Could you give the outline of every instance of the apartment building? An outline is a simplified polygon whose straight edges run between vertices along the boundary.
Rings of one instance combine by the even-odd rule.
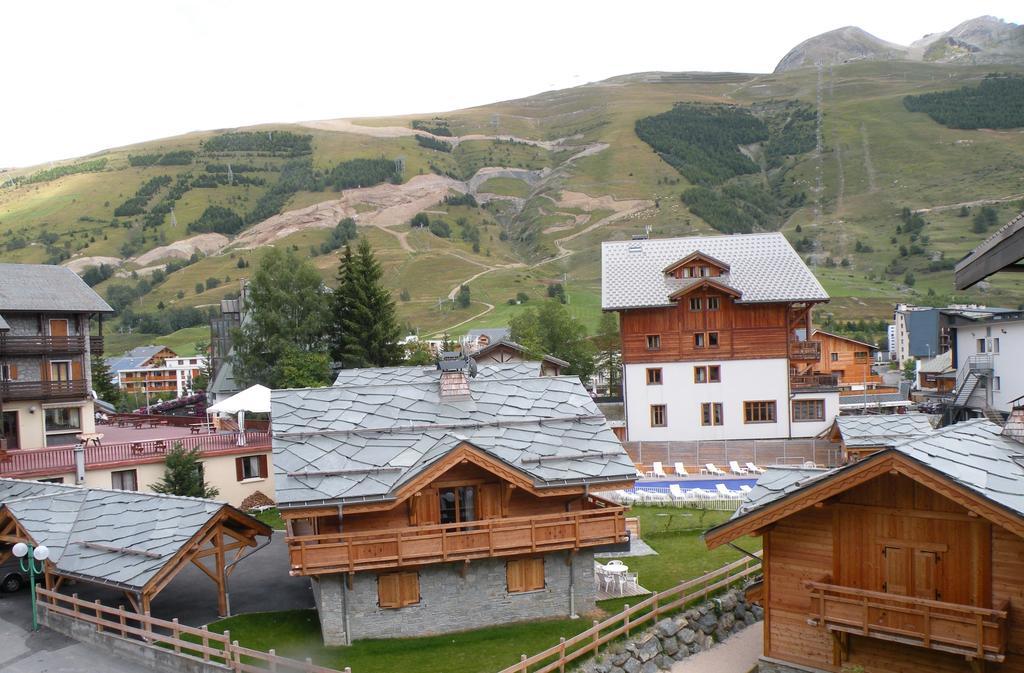
[[[180,356],[171,349],[161,345],[139,346],[120,357],[109,360],[108,365],[113,375],[113,380],[123,392],[130,395],[139,394],[147,394],[163,399],[182,397],[193,392],[193,380],[200,376],[207,366],[207,359],[205,355]]]

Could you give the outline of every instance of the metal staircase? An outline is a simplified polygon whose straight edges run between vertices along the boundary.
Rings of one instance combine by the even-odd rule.
[[[969,356],[957,372],[957,376],[953,399],[947,409],[947,423],[955,422],[963,409],[967,407],[970,398],[983,382],[987,382],[991,377],[994,363],[991,355],[980,354]],[[988,411],[987,399],[982,411]]]

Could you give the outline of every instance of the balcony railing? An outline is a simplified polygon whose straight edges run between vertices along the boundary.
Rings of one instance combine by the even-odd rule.
[[[555,551],[620,543],[628,540],[625,524],[624,507],[606,506],[602,508],[529,517],[480,520],[454,524],[434,525],[359,533],[288,536],[292,575],[309,575],[411,566],[442,562]]]
[[[813,374],[809,375],[790,375],[791,388],[797,389],[800,388],[834,388],[838,387],[838,382],[836,377],[831,375],[824,375]]]
[[[103,352],[103,336],[54,336],[42,335],[26,336],[0,335],[0,356],[67,354],[77,354],[84,353],[87,339],[92,353],[99,354]]]
[[[162,462],[168,449],[179,443],[186,449],[195,448],[204,456],[226,453],[250,452],[255,453],[271,450],[271,440],[268,432],[245,432],[245,446],[238,446],[238,433],[226,433],[101,445],[97,446],[90,445],[84,449],[85,466],[87,470],[127,465]],[[0,453],[0,477],[12,477],[19,478],[56,475],[75,471],[74,447],[69,445],[55,448],[10,450]]]
[[[794,360],[809,361],[816,361],[820,359],[821,349],[821,343],[817,341],[794,341],[790,341],[790,358]]]
[[[817,582],[808,582],[804,585],[810,592],[810,612],[808,623],[835,632],[843,632],[961,655],[974,659],[1001,662],[1006,658],[1008,602],[999,609],[990,609],[865,590]]]
[[[0,400],[33,400],[83,398],[88,394],[86,380],[72,380],[70,381],[0,381]]]

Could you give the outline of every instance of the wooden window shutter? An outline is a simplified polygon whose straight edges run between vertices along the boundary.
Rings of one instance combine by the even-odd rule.
[[[523,560],[518,559],[508,561],[506,565],[507,573],[507,589],[508,593],[513,593],[525,591]]]
[[[83,376],[82,363],[77,360],[73,360],[71,370],[72,368],[71,376],[72,380],[82,380]]]
[[[243,462],[242,458],[235,458],[236,474],[236,480],[240,482],[244,480],[244,473]]]
[[[400,602],[401,606],[413,605],[420,602],[420,597],[419,578],[417,572],[406,572],[399,575]]]
[[[384,608],[396,608],[401,607],[401,589],[399,576],[398,572],[397,573],[383,574],[378,576],[378,599],[379,607]]]
[[[524,583],[526,591],[539,590],[544,588],[545,581],[544,574],[544,558],[532,558],[524,560],[525,572],[525,579]]]
[[[262,479],[268,477],[268,460],[266,454],[258,455],[259,471],[259,475]]]
[[[438,524],[440,520],[440,509],[437,489],[424,489],[418,497],[414,497],[414,525],[420,526]]]
[[[9,364],[9,376],[11,380],[17,380],[18,376],[18,370],[16,364]]]
[[[480,519],[489,519],[500,518],[501,514],[501,485],[496,483],[484,484],[479,487],[479,497]]]

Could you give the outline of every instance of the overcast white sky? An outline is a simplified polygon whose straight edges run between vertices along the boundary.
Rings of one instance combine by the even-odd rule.
[[[855,2],[671,1],[585,2],[562,0],[388,2],[217,0],[58,1],[5,2],[0,20],[0,166],[23,166],[190,131],[269,122],[442,111],[509,99],[637,71],[684,70],[768,72],[791,47],[810,36],[845,25],[857,25],[885,40],[906,44],[926,33],[944,31],[972,17],[988,13],[1020,24],[1024,16],[1021,0],[903,2],[868,0]]]

